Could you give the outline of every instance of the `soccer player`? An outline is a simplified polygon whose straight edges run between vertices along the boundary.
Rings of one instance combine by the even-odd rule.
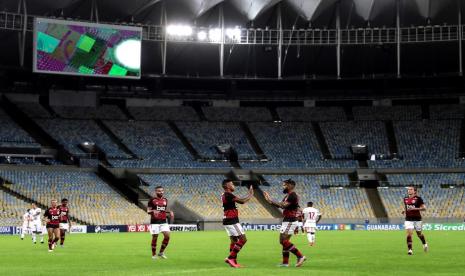
[[[32,217],[30,213],[30,209],[27,209],[25,213],[24,213],[22,217],[23,219],[23,224],[21,230],[21,237],[20,235],[21,240],[24,240],[25,235],[30,233],[31,231],[31,225]]]
[[[38,233],[40,236],[40,242],[44,244],[44,233],[42,224],[41,219],[41,215],[42,211],[41,208],[37,207],[35,203],[31,203],[31,208],[29,212],[30,213],[32,217],[31,226],[31,231],[33,243],[36,243],[36,237]]]
[[[222,183],[222,187],[224,191],[221,197],[222,199],[224,215],[223,218],[223,225],[227,233],[230,238],[229,256],[225,260],[226,263],[235,268],[239,268],[242,266],[237,263],[237,256],[240,251],[243,247],[247,241],[246,235],[244,230],[239,222],[239,214],[235,203],[243,204],[249,201],[253,195],[253,188],[254,187],[250,186],[248,195],[244,198],[240,198],[236,197],[233,193],[235,190],[235,186],[231,179],[225,179]]]
[[[71,226],[71,222],[69,219],[69,213],[68,200],[65,198],[63,198],[59,207],[60,211],[60,222],[59,226],[60,230],[60,247],[64,247],[65,236],[67,231],[70,232]]]
[[[408,196],[404,197],[403,204],[404,202],[404,210],[401,214],[405,214],[405,226],[407,237],[408,255],[413,255],[412,244],[412,237],[414,228],[417,234],[422,243],[424,251],[427,252],[428,248],[424,235],[422,233],[422,221],[421,212],[426,210],[426,207],[422,198],[417,195],[417,187],[410,186],[407,190]]]
[[[282,246],[282,252],[283,260],[280,266],[287,267],[289,266],[289,252],[292,252],[297,258],[296,267],[301,267],[306,259],[302,254],[290,241],[292,235],[295,229],[298,225],[296,214],[299,207],[299,200],[298,196],[294,190],[296,185],[295,181],[289,179],[282,182],[283,192],[286,195],[282,201],[280,202],[273,201],[268,193],[264,191],[264,195],[267,202],[279,208],[283,208],[283,220],[280,231],[280,243]]]
[[[46,222],[46,226],[48,234],[48,244],[49,252],[53,252],[54,248],[55,248],[56,244],[60,238],[60,231],[59,227],[60,219],[60,210],[57,205],[57,201],[58,200],[55,199],[51,200],[51,207],[50,207],[45,211],[44,215]]]
[[[309,245],[312,246],[315,244],[315,239],[316,225],[321,219],[321,215],[318,209],[314,208],[313,206],[313,202],[307,202],[307,207],[303,209],[302,214],[303,212],[304,222],[304,228],[307,234],[307,238],[309,242]]]
[[[150,231],[152,235],[152,240],[151,244],[152,252],[152,259],[157,259],[156,249],[158,236],[160,232],[163,233],[164,238],[162,242],[158,256],[163,259],[165,259],[168,257],[163,253],[168,245],[170,238],[170,230],[169,225],[167,222],[167,213],[171,214],[170,215],[170,220],[172,224],[174,217],[174,213],[167,208],[168,204],[168,200],[164,196],[164,188],[161,186],[157,186],[155,189],[155,196],[148,203],[147,212],[151,217],[151,222]]]

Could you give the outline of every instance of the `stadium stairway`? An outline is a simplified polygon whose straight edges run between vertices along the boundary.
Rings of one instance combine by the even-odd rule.
[[[48,207],[34,200],[14,191],[7,187],[8,184],[14,185],[14,183],[9,183],[2,178],[0,178],[0,190],[1,190],[27,203],[34,203],[39,207],[44,210]],[[83,225],[93,225],[83,220],[77,218],[73,216],[70,216],[70,219],[73,221]]]
[[[387,135],[389,150],[391,157],[395,152],[396,154],[398,153],[398,149],[397,142],[394,129],[393,122],[390,120],[385,122],[386,133]]]
[[[192,145],[187,138],[182,132],[176,124],[172,121],[167,121],[167,122],[169,126],[186,148],[191,154],[195,160],[197,160],[201,159],[201,157],[197,151]]]
[[[262,185],[268,184],[267,183],[265,179],[262,175],[260,175],[252,173],[251,175],[252,179],[256,179],[250,184],[254,185],[254,195],[255,197],[262,206],[275,218],[281,218],[282,216],[282,212],[276,207],[272,205],[267,202],[264,196],[263,191],[260,187]]]
[[[50,98],[49,100],[49,95],[48,93],[44,93],[47,95],[40,95],[39,98],[39,104],[53,117],[57,117],[58,115],[51,107],[49,104]]]
[[[332,157],[329,148],[322,131],[320,126],[319,123],[314,121],[314,122],[311,123],[312,125],[313,130],[317,139],[318,143],[319,146],[323,156],[326,159],[332,159]]]
[[[266,156],[255,137],[251,131],[249,125],[245,122],[240,122],[240,126],[242,130],[245,134],[252,148],[257,155],[258,156],[262,156],[260,157],[266,158]]]
[[[12,120],[27,132],[36,142],[40,144],[43,149],[41,150],[47,149],[47,151],[56,151],[56,159],[62,162],[62,163],[70,165],[73,164],[77,165],[77,160],[72,158],[72,154],[69,152],[61,145],[51,136],[45,131],[33,120],[24,113],[16,104],[11,101],[4,94],[0,101],[0,105],[6,113],[10,116]]]
[[[201,104],[195,102],[191,104],[191,107],[194,109],[201,121],[208,121],[208,120],[202,108]]]
[[[134,116],[130,113],[126,106],[126,101],[123,99],[116,99],[110,98],[112,99],[102,99],[100,100],[100,104],[113,105],[117,106],[125,116],[128,120],[135,120]]]
[[[378,220],[378,223],[387,223],[388,221],[388,214],[386,209],[381,199],[379,192],[377,188],[380,186],[378,180],[368,180],[366,181],[360,181],[360,186],[365,188],[365,191],[367,195],[369,201],[374,214]]]
[[[146,210],[146,206],[143,199],[147,200],[151,197],[146,193],[136,186],[130,185],[126,178],[122,177],[119,177],[106,167],[100,164],[97,171],[96,175],[106,183],[121,196],[145,211]]]
[[[271,114],[272,118],[274,122],[280,122],[282,121],[280,117],[278,111],[277,113],[276,107],[268,107],[269,111]]]
[[[98,119],[94,119],[94,121],[104,133],[108,135],[113,142],[124,152],[129,155],[133,158],[138,158],[136,154],[129,149],[121,140],[121,139],[116,136],[111,130],[102,120]]]

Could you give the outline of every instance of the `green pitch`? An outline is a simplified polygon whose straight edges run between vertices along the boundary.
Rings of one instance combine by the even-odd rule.
[[[317,246],[310,248],[306,242],[306,237],[302,235],[294,236],[292,240],[309,259],[302,268],[294,268],[295,257],[291,255],[291,268],[276,268],[281,259],[281,251],[278,241],[278,232],[247,232],[248,242],[239,256],[239,262],[247,268],[237,269],[230,268],[222,261],[227,255],[229,243],[225,233],[221,232],[206,232],[172,233],[172,240],[166,252],[167,260],[152,260],[150,250],[150,235],[146,233],[102,234],[80,234],[68,235],[65,248],[58,248],[52,253],[48,253],[46,245],[31,244],[29,237],[22,241],[16,236],[0,236],[0,275],[157,275],[270,275],[274,274],[287,275],[335,275],[462,275],[465,270],[464,255],[465,249],[465,232],[425,232],[431,251],[425,254],[418,239],[414,238],[414,256],[407,256],[404,232],[322,231],[317,234]]]

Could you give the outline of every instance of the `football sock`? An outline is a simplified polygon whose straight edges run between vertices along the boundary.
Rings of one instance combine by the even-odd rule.
[[[233,250],[235,246],[235,242],[232,242],[230,243],[229,252],[233,252],[231,251]]]
[[[52,250],[53,239],[51,238],[48,239],[48,244],[49,250]]]
[[[283,246],[285,250],[289,251],[295,255],[296,255],[297,258],[299,258],[303,257],[302,253],[288,240],[284,240],[286,241],[283,241]]]
[[[241,239],[240,240],[236,242],[233,249],[228,257],[228,259],[236,259],[237,257],[237,255],[245,244],[247,242]]]
[[[64,230],[61,234],[60,239],[60,245],[63,245],[65,240],[65,233]]]
[[[290,254],[289,251],[284,249],[284,245],[283,248],[282,253],[283,259],[282,263],[284,264],[288,264],[289,262],[289,258]]]
[[[407,245],[409,250],[413,249],[412,248],[412,237],[411,236],[407,236]]]
[[[33,232],[32,235],[32,241],[35,242],[36,242],[36,233]]]
[[[58,242],[59,238],[54,238],[53,243],[57,244],[56,243]]]
[[[420,238],[420,239],[423,245],[427,243],[426,242],[425,238],[423,234],[421,234],[417,236]]]
[[[161,248],[160,249],[160,253],[163,253],[168,245],[170,238],[168,237],[164,237],[163,241],[162,242]]]
[[[151,247],[152,251],[152,256],[155,256],[156,254],[157,238],[159,237],[152,237]]]

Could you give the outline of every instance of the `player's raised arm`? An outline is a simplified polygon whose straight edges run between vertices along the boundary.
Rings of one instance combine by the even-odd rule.
[[[236,203],[243,204],[247,202],[252,198],[254,193],[252,185],[251,187],[250,185],[248,195],[246,197],[242,198],[235,197],[234,200]]]
[[[289,206],[290,202],[284,201],[286,202],[281,202],[273,201],[271,198],[271,197],[268,192],[263,192],[265,199],[268,203],[279,208],[285,208]]]

